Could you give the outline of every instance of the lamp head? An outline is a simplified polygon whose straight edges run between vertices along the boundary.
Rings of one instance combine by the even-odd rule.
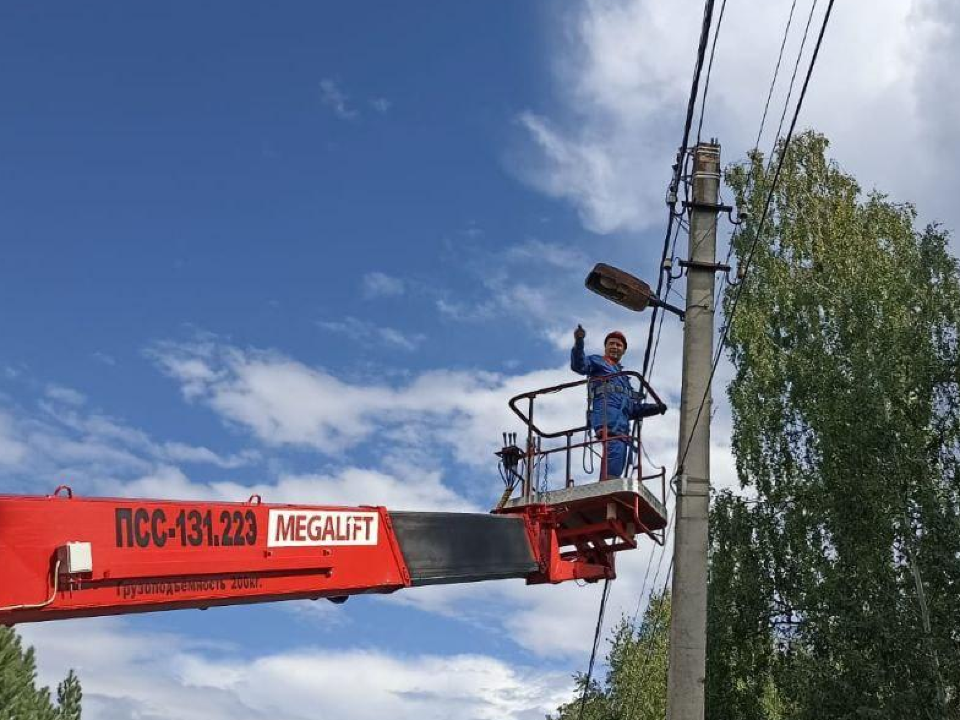
[[[588,275],[585,282],[587,288],[603,297],[629,309],[639,312],[645,310],[650,304],[654,294],[647,283],[624,271],[603,263],[598,263]]]

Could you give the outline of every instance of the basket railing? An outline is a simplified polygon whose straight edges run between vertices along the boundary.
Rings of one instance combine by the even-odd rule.
[[[510,399],[508,405],[526,427],[525,448],[513,448],[515,456],[519,460],[513,472],[521,483],[521,494],[526,501],[531,501],[534,494],[534,475],[539,463],[552,455],[563,454],[565,487],[574,486],[573,459],[574,451],[580,449],[600,460],[600,482],[608,479],[608,449],[612,442],[627,442],[628,454],[623,477],[634,477],[642,483],[660,478],[660,498],[665,500],[665,467],[652,474],[644,475],[642,465],[641,422],[633,420],[628,434],[608,434],[606,425],[601,425],[596,436],[589,422],[577,427],[553,430],[538,426],[537,398],[584,386],[590,389],[602,387],[619,376],[637,380],[642,390],[639,394],[633,391],[637,398],[649,398],[658,403],[663,401],[640,373],[633,371],[622,371],[599,377],[588,378],[539,389],[520,394]],[[583,441],[575,437],[583,432]],[[559,443],[551,444],[556,439]]]

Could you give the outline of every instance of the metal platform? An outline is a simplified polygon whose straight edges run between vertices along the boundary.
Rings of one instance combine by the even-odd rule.
[[[611,478],[604,481],[584,484],[536,493],[529,499],[521,497],[509,500],[504,506],[504,510],[517,509],[530,505],[567,506],[572,512],[567,522],[571,528],[579,524],[588,525],[604,521],[609,518],[608,504],[613,503],[618,506],[636,507],[640,521],[648,532],[663,529],[667,523],[667,509],[661,501],[636,478]]]

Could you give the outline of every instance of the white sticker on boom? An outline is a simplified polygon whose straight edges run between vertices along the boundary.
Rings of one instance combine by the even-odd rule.
[[[377,545],[379,515],[375,512],[347,511],[333,511],[310,509],[270,509],[269,514],[269,532],[267,545],[272,547]]]

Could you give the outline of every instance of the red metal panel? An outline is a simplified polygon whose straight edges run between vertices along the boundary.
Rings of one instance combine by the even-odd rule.
[[[72,617],[289,599],[333,597],[365,592],[392,592],[410,584],[385,507],[344,507],[49,497],[0,496],[0,624]],[[93,572],[65,575],[62,563],[56,574],[58,548],[70,542],[91,543]]]

